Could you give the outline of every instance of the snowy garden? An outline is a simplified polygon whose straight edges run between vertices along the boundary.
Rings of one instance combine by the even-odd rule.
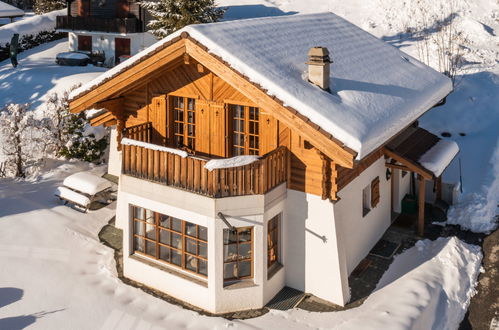
[[[0,62],[0,180],[0,284],[0,329],[34,328],[39,329],[288,329],[338,328],[343,329],[383,328],[390,329],[457,329],[464,317],[476,288],[482,260],[481,247],[466,243],[454,237],[420,241],[413,247],[398,255],[376,286],[376,290],[358,307],[339,312],[315,313],[297,309],[283,312],[274,310],[258,318],[238,320],[204,316],[154,297],[121,281],[117,274],[113,250],[99,242],[98,233],[115,215],[115,203],[87,213],[65,206],[54,196],[54,192],[69,175],[82,171],[100,176],[106,172],[105,157],[108,137],[105,129],[96,130],[88,125],[85,115],[75,115],[68,112],[67,98],[71,90],[101,75],[107,69],[100,67],[59,66],[55,62],[56,55],[67,50],[67,38],[44,43],[19,54],[19,65],[14,69],[8,60]],[[427,112],[420,120],[420,126],[459,145],[460,153],[444,174],[444,182],[459,183],[462,192],[459,202],[450,208],[447,222],[473,232],[489,233],[497,229],[499,193],[499,47],[497,42],[499,9],[494,0],[478,0],[473,2],[453,1],[452,24],[459,60],[455,74],[455,90],[447,98],[446,103]],[[220,0],[219,5],[227,8],[226,20],[272,15],[332,11],[416,58],[424,57],[437,69],[446,70],[450,64],[438,56],[438,42],[432,38],[431,22],[439,18],[443,10],[435,1],[417,0],[419,7],[411,8],[390,0],[364,1],[312,1]],[[0,28],[0,46],[8,41],[14,29],[20,33],[32,34],[53,29],[56,12],[41,17],[36,15]],[[209,168],[218,168],[224,164],[213,162]],[[255,160],[240,158],[245,165]],[[422,28],[430,38],[420,37]]]

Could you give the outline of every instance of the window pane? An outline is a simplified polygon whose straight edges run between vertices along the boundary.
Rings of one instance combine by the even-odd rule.
[[[186,252],[193,254],[197,254],[197,243],[195,240],[188,238],[186,238]]]
[[[188,101],[188,109],[190,110],[194,110],[195,100],[191,98],[189,98]]]
[[[238,263],[238,276],[240,277],[244,277],[251,276],[251,262],[249,261],[242,261]]]
[[[134,233],[138,235],[143,236],[145,235],[144,228],[144,223],[143,223],[139,221],[134,221]]]
[[[237,244],[230,244],[228,245],[224,245],[224,260],[227,261],[233,261],[237,260],[238,257],[237,252]]]
[[[197,258],[193,257],[194,256],[185,255],[185,267],[189,270],[196,272],[197,272]]]
[[[258,120],[259,116],[259,113],[258,108],[253,107],[249,107],[249,119],[252,120]]]
[[[199,239],[206,241],[207,241],[207,228],[202,226],[199,226],[198,231],[199,229]]]
[[[160,246],[160,259],[164,261],[170,262],[171,250],[169,248],[162,246]]]
[[[155,257],[156,255],[156,243],[150,241],[146,241],[146,254],[150,255]]]
[[[181,234],[173,233],[172,234],[172,244],[171,246],[177,249],[181,250],[182,248],[182,238]]]
[[[145,251],[145,240],[142,238],[141,238],[134,236],[134,247],[135,251],[141,252],[144,253]]]
[[[159,240],[160,238],[160,243],[162,243],[167,245],[171,245],[170,234],[170,232],[165,230],[160,230],[160,235]]]
[[[173,218],[171,220],[172,224],[172,228],[173,230],[178,232],[182,232],[182,221],[176,218],[171,217]]]
[[[172,257],[171,262],[176,265],[179,266],[183,265],[182,264],[182,256],[179,252],[172,249],[171,252]]]
[[[199,259],[198,258],[199,268],[199,273],[206,276],[207,274],[207,262],[203,260]]]
[[[170,228],[170,217],[166,215],[160,214],[159,215],[159,225],[162,227],[166,228]]]
[[[239,240],[240,242],[244,242],[251,241],[251,228],[247,228],[242,230],[239,232]]]
[[[154,223],[154,212],[150,210],[146,209],[145,210],[146,221],[150,223]]]
[[[237,276],[237,263],[233,262],[235,263],[228,263],[224,264],[224,279],[229,279],[238,277]]]
[[[199,244],[199,248],[198,255],[202,257],[207,258],[207,244],[205,243],[200,242]]]
[[[152,239],[156,239],[156,228],[153,224],[147,223],[146,224],[146,237]]]
[[[188,111],[187,114],[188,123],[194,123],[195,121],[195,112],[193,111]]]
[[[229,229],[224,229],[224,234],[223,236],[224,240],[224,244],[233,243],[237,242],[237,231],[233,231]]]
[[[140,207],[135,207],[133,208],[134,210],[134,217],[137,219],[144,220],[144,209]]]
[[[196,225],[188,222],[185,223],[186,235],[188,235],[194,237],[196,237]]]
[[[239,248],[238,250],[239,254],[238,258],[241,259],[250,259],[251,257],[251,243],[247,243],[243,244],[239,244]]]
[[[184,98],[182,97],[178,97],[178,107],[180,108],[184,108]]]

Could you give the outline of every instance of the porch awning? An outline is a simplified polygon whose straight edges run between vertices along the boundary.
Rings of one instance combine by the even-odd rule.
[[[439,177],[459,152],[459,148],[456,142],[449,140],[444,140],[422,128],[418,127],[409,127],[403,132],[385,146],[385,154],[392,158],[404,166],[409,170],[417,173],[427,179],[431,179]]]

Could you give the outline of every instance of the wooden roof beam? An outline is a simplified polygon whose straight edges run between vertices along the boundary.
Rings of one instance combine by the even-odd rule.
[[[426,170],[419,165],[415,164],[411,161],[397,154],[385,147],[384,149],[383,147],[383,152],[388,156],[394,159],[400,163],[404,165],[411,171],[416,173],[420,175],[424,178],[428,180],[430,180],[434,178],[434,174]]]

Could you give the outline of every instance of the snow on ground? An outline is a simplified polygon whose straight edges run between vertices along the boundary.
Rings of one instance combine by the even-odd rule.
[[[360,307],[343,312],[325,313],[312,313],[297,309],[286,312],[273,311],[257,319],[231,321],[216,317],[206,317],[160,300],[137,289],[124,284],[117,278],[113,251],[99,242],[97,236],[100,229],[114,214],[114,205],[84,214],[61,204],[52,194],[55,188],[61,184],[65,176],[78,171],[89,170],[102,174],[102,167],[93,167],[77,162],[53,162],[46,167],[52,169],[36,179],[21,181],[0,178],[0,263],[9,267],[0,267],[0,329],[30,328],[37,329],[211,329],[308,329],[326,328],[351,329],[375,328],[398,329],[421,328],[454,329],[463,317],[474,289],[481,262],[480,247],[469,245],[455,238],[442,238],[435,241],[422,241],[399,256],[381,279],[376,290]]]
[[[41,15],[30,15],[22,19],[17,20],[13,23],[7,24],[3,26],[0,26],[0,45],[7,43],[10,43],[13,34],[17,32],[20,36],[25,35],[35,35],[42,31],[51,31],[55,29],[56,20],[56,16],[66,15],[66,9],[61,9],[63,10],[54,11]]]
[[[9,103],[32,103],[33,108],[39,107],[45,99],[46,95],[55,92],[62,92],[69,89],[74,85],[78,83],[84,83],[94,78],[106,70],[105,68],[90,66],[78,67],[80,66],[60,66],[55,63],[55,58],[58,53],[68,51],[67,39],[63,39],[45,44],[26,51],[19,54],[19,64],[17,68],[13,68],[9,59],[0,63],[0,108]]]

